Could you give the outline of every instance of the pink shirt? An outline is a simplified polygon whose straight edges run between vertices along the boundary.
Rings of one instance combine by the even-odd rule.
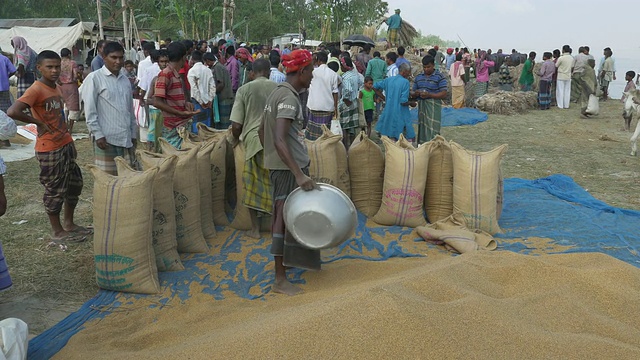
[[[489,80],[489,68],[495,66],[495,64],[493,61],[485,60],[483,63],[482,69],[478,70],[477,69],[476,77],[476,81],[479,82],[488,82]]]

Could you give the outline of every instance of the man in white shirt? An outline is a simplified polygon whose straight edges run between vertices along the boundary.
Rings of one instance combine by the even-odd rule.
[[[589,56],[585,53],[585,49],[582,45],[578,50],[578,54],[574,58],[572,69],[572,87],[570,97],[572,102],[578,102],[582,91],[583,85],[582,77],[588,65]]]
[[[203,122],[206,126],[211,126],[211,112],[212,106],[216,93],[216,83],[211,70],[203,62],[203,53],[197,50],[192,52],[190,62],[191,67],[188,72],[187,77],[191,90],[191,101],[194,105],[194,110],[200,110],[199,114],[193,116],[193,132],[197,134],[197,122]]]
[[[399,74],[398,68],[396,64],[396,59],[397,61],[398,55],[394,52],[390,52],[386,54],[386,62],[388,66],[387,68],[387,72],[386,76],[387,78],[395,76]]]
[[[313,77],[309,89],[308,94],[307,106],[309,110],[309,114],[306,138],[313,141],[322,135],[322,125],[330,127],[332,119],[338,119],[338,88],[340,81],[339,75],[327,66],[328,56],[325,52],[319,52],[315,54],[317,67],[313,72]]]
[[[568,109],[570,104],[571,82],[571,72],[574,60],[571,54],[571,48],[567,45],[563,45],[563,55],[559,57],[556,63],[556,67],[558,71],[556,97],[558,107],[562,109]]]
[[[144,60],[141,60],[138,64],[137,70],[137,74],[139,83],[145,75],[146,69],[152,65],[152,61],[150,55],[151,51],[155,50],[155,46],[153,42],[145,42],[142,47],[144,56]]]
[[[120,72],[124,62],[124,49],[118,42],[110,42],[105,45],[103,50],[104,66],[88,75],[83,84],[82,96],[85,106],[86,123],[95,140],[94,145],[95,165],[107,173],[117,175],[117,170],[114,157],[121,156],[133,163],[135,157],[134,153],[138,131],[133,109],[131,86],[129,79]]]
[[[281,61],[281,55],[276,51],[272,50],[269,56],[270,66],[271,64],[270,70],[270,74],[269,79],[277,83],[282,83],[286,81],[286,75],[280,71],[279,71],[278,67]]]

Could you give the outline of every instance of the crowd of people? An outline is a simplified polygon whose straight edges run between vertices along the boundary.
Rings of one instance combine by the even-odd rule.
[[[383,55],[366,44],[358,53],[322,47],[312,54],[309,50],[240,44],[221,39],[217,44],[200,41],[141,42],[139,51],[126,51],[121,42],[100,40],[96,45],[94,57],[87,60],[87,69],[73,60],[70,50],[34,52],[23,37],[14,37],[15,60],[13,64],[0,57],[0,86],[14,73],[18,76],[18,99],[12,104],[3,86],[0,92],[0,109],[16,120],[37,125],[36,156],[40,166],[40,180],[45,190],[43,202],[50,221],[52,241],[61,242],[84,241],[93,231],[74,222],[74,212],[83,187],[83,181],[71,132],[83,109],[92,139],[95,165],[109,174],[117,175],[115,157],[122,157],[135,166],[135,147],[158,151],[158,139],[164,138],[177,149],[181,147],[183,131],[197,133],[199,123],[230,132],[232,145],[244,147],[244,205],[250,209],[252,228],[248,236],[260,237],[259,217],[263,214],[272,214],[272,248],[276,270],[275,291],[292,295],[301,291],[286,279],[287,256],[295,258],[295,266],[313,269],[319,268],[319,253],[298,247],[285,227],[282,213],[285,199],[297,186],[309,191],[317,186],[308,174],[309,160],[303,139],[314,141],[323,135],[323,127],[339,123],[346,149],[362,127],[370,135],[373,123],[379,135],[397,139],[401,134],[416,144],[426,143],[440,133],[442,103],[450,97],[453,108],[465,107],[465,86],[475,73],[475,97],[488,93],[490,74],[498,72],[500,89],[510,91],[514,82],[508,66],[523,64],[518,83],[521,91],[532,91],[535,75],[540,77],[538,88],[540,109],[549,109],[553,101],[560,109],[568,108],[571,101],[579,101],[584,118],[589,95],[595,95],[599,86],[606,100],[608,86],[616,77],[611,48],[606,48],[597,74],[594,59],[585,45],[574,58],[570,46],[542,54],[543,64],[535,71],[536,52],[524,55],[514,50],[509,55],[489,50],[447,49],[445,54],[437,46],[427,51],[413,50],[421,56],[422,72],[411,68],[404,46]],[[409,107],[418,107],[418,126],[415,132]],[[627,90],[633,87],[634,72],[627,74]]]

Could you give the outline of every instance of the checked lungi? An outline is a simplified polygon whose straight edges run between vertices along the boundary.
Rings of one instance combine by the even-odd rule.
[[[538,101],[541,110],[545,110],[550,108],[551,104],[551,81],[544,80],[540,80],[539,85]]]
[[[322,136],[323,135],[322,124],[330,128],[332,120],[334,116],[334,112],[330,111],[319,111],[309,110],[309,117],[306,130],[307,128],[306,139],[313,141]]]
[[[273,202],[270,176],[269,175],[269,170],[264,167],[264,151],[261,150],[245,162],[243,173],[244,194],[243,203],[246,207],[265,213],[271,213],[273,209]]]
[[[8,91],[0,91],[0,111],[2,111],[6,113],[8,109],[12,104],[11,99],[11,95],[10,91],[6,90]]]
[[[275,256],[283,256],[283,265],[312,270],[321,270],[320,251],[308,249],[302,246],[297,242],[286,228],[283,215],[284,204],[289,194],[298,187],[294,174],[288,170],[270,170],[270,178],[272,185],[273,202],[272,221],[272,237],[271,254]],[[308,176],[308,167],[301,170]]]
[[[83,186],[83,180],[81,171],[76,161],[77,153],[74,143],[71,142],[58,149],[47,152],[36,152],[36,157],[39,163],[41,169],[39,179],[45,190],[43,201],[47,214],[59,214],[65,202],[73,208],[77,205]]]
[[[119,156],[124,158],[134,169],[138,169],[135,154],[135,147],[128,148],[116,146],[107,143],[107,149],[100,149],[94,141],[94,163],[98,168],[111,175],[117,176],[117,166],[116,168],[115,158]]]
[[[389,42],[391,45],[395,45],[397,43],[398,35],[398,29],[389,29],[388,33],[389,37]]]
[[[418,101],[418,120],[417,143],[422,144],[432,140],[435,136],[440,134],[441,126],[441,104],[440,100],[428,99],[423,99]]]
[[[233,107],[234,99],[226,99],[224,100],[219,100],[218,104],[219,122],[215,122],[215,129],[225,130],[229,128],[231,125],[230,117],[231,113]]]

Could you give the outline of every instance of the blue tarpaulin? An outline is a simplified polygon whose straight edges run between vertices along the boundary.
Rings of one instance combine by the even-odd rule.
[[[441,127],[471,125],[486,121],[488,118],[487,114],[474,108],[466,108],[456,109],[449,107],[443,107],[442,110]],[[417,123],[418,119],[418,109],[416,108],[411,109],[411,114],[413,123]]]
[[[496,235],[499,247],[497,251],[504,250],[527,254],[535,250],[522,239],[533,238],[547,238],[558,246],[548,252],[602,252],[638,267],[640,263],[638,252],[640,248],[640,212],[612,207],[594,198],[569,177],[562,175],[555,175],[535,180],[513,178],[505,180],[504,206],[500,223],[504,233]],[[161,307],[171,300],[182,301],[192,296],[192,284],[197,283],[200,292],[211,296],[212,300],[219,300],[231,295],[258,301],[263,300],[273,281],[272,258],[269,252],[269,240],[264,239],[259,241],[243,237],[241,232],[220,228],[218,236],[221,240],[213,246],[209,254],[188,255],[183,258],[186,271],[159,274],[163,292],[159,299],[155,295],[152,307]],[[355,238],[336,248],[323,252],[324,263],[354,259],[383,261],[393,257],[411,257],[422,256],[430,245],[418,239],[412,228],[378,226],[359,213],[359,224]],[[87,321],[105,317],[123,305],[130,305],[150,297],[146,295],[124,294],[100,290],[97,296],[87,302],[76,312],[30,341],[28,354],[30,359],[48,359],[57,353],[73,335],[83,329]],[[303,283],[301,270],[295,273],[294,282]]]

